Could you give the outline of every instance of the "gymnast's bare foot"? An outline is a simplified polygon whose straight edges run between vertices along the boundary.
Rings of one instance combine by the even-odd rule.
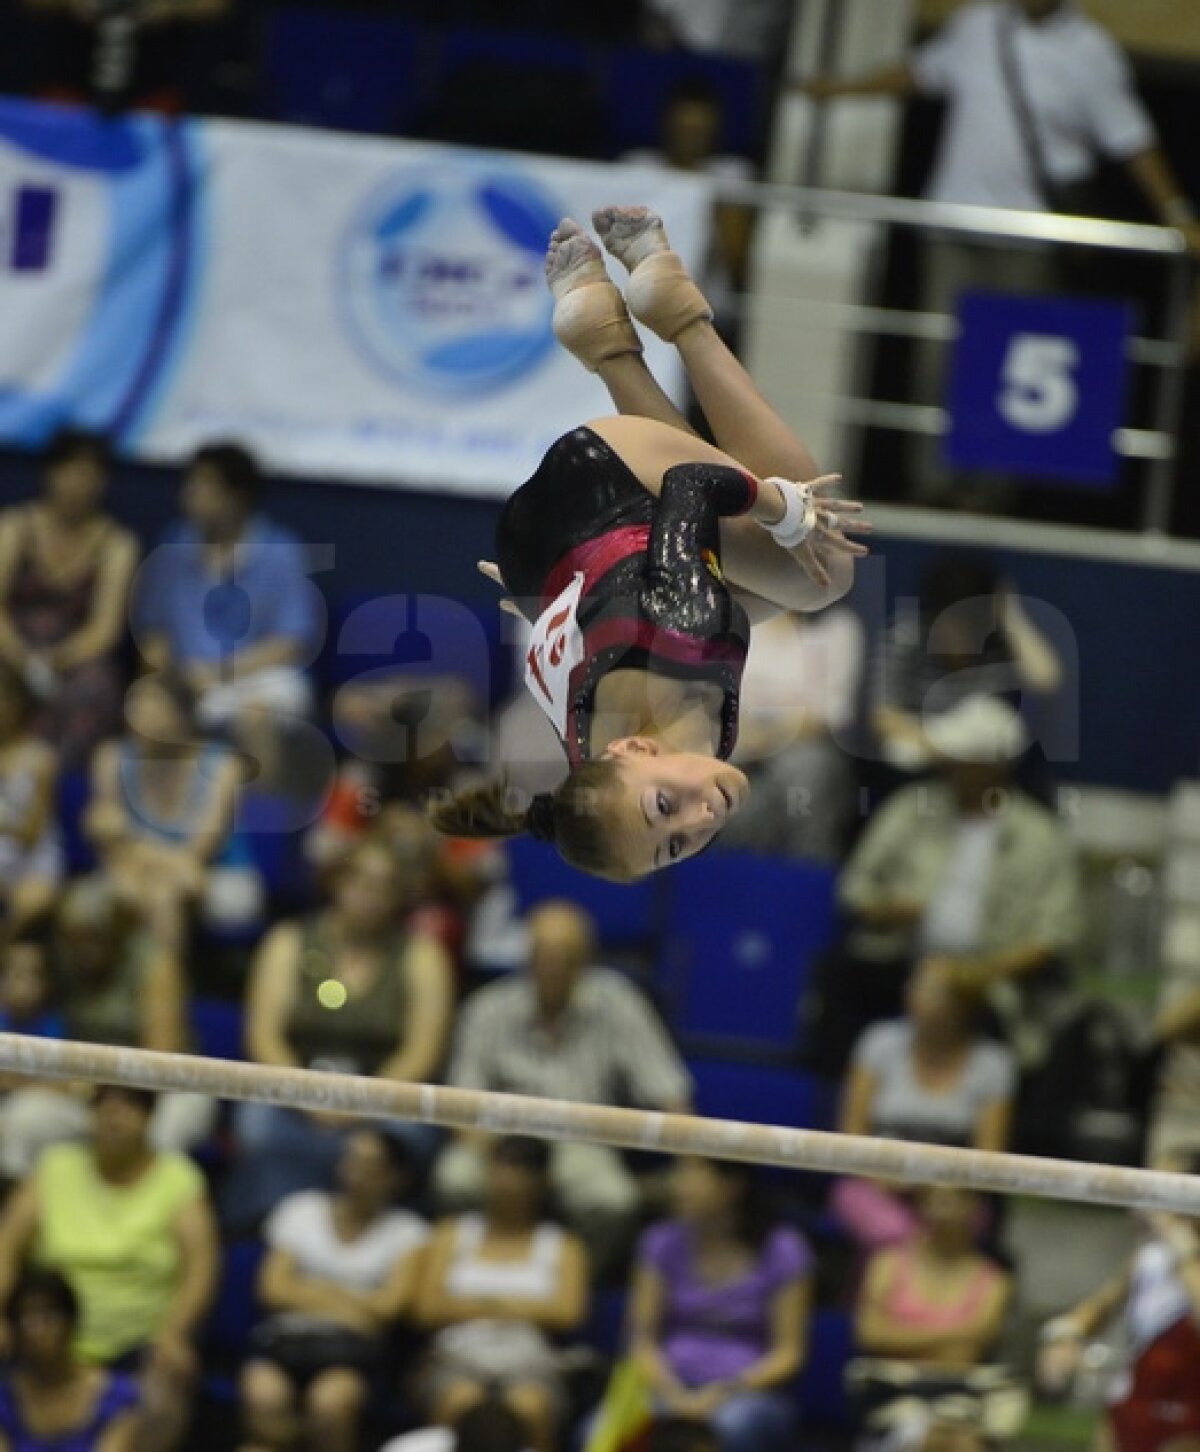
[[[644,207],[613,207],[600,208],[593,215],[593,223],[606,249],[631,272],[625,296],[633,316],[665,341],[672,342],[688,327],[697,322],[712,322],[712,309],[677,254],[671,249],[660,216]]]
[[[623,296],[609,278],[601,253],[593,240],[569,217],[560,222],[551,237],[545,263],[547,283],[555,300],[553,326],[557,339],[590,371],[596,372],[602,363],[621,354],[641,352],[641,343],[632,324]]]
[[[594,227],[606,250],[632,273],[641,262],[654,254],[668,252],[670,247],[661,218],[644,206],[625,207],[609,206],[595,211],[592,218]]]

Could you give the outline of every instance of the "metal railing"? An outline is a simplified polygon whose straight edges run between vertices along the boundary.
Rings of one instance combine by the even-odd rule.
[[[807,229],[824,220],[851,221],[997,247],[1013,244],[1137,257],[1158,265],[1162,273],[1161,330],[1155,335],[1132,336],[1127,343],[1129,362],[1154,374],[1146,427],[1128,424],[1119,430],[1113,442],[1119,456],[1145,463],[1146,477],[1139,522],[1143,533],[1165,535],[1170,529],[1184,409],[1195,263],[1184,236],[1175,229],[1094,218],[930,201],[811,187],[723,180],[714,185],[718,202],[794,216]],[[797,297],[785,300],[788,311],[871,337],[900,337],[922,342],[951,344],[959,333],[954,315],[880,305],[866,299],[849,303]],[[892,430],[913,435],[939,436],[949,431],[949,412],[938,401],[922,402],[832,395],[813,399],[846,424]],[[773,310],[784,300],[771,299]]]

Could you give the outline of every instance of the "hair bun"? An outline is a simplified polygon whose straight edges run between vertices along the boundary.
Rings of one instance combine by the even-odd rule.
[[[525,816],[525,830],[538,841],[553,842],[555,838],[554,796],[550,793],[540,793],[533,796]]]

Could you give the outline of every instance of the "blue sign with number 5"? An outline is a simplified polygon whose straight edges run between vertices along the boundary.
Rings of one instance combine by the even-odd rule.
[[[949,392],[950,429],[945,442],[948,460],[955,468],[996,471],[1091,486],[1109,486],[1117,480],[1119,465],[1114,436],[1124,421],[1128,379],[1127,348],[1133,311],[1123,303],[968,291],[959,301],[960,336],[954,351]]]

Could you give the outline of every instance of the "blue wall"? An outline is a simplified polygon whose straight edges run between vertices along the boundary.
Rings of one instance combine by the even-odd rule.
[[[1024,597],[1042,604],[1046,623],[1068,662],[1068,682],[1058,702],[1035,723],[1044,733],[1056,776],[1162,792],[1180,777],[1200,774],[1200,676],[1195,635],[1200,618],[1200,574],[1012,552],[999,558]],[[417,492],[368,489],[306,482],[273,486],[267,508],[309,542],[335,542],[335,566],[317,579],[329,598],[410,591],[446,595],[486,608],[496,594],[475,572],[475,560],[491,556],[496,504]],[[913,593],[918,572],[935,547],[904,541],[880,540],[852,601],[871,627],[884,617],[896,596]],[[125,465],[118,470],[110,494],[113,510],[149,542],[174,515],[177,473]],[[32,459],[9,455],[0,460],[0,505],[28,496],[37,486],[37,469]],[[1079,760],[1073,749],[1075,698],[1079,699]],[[1078,673],[1069,668],[1077,653]]]

